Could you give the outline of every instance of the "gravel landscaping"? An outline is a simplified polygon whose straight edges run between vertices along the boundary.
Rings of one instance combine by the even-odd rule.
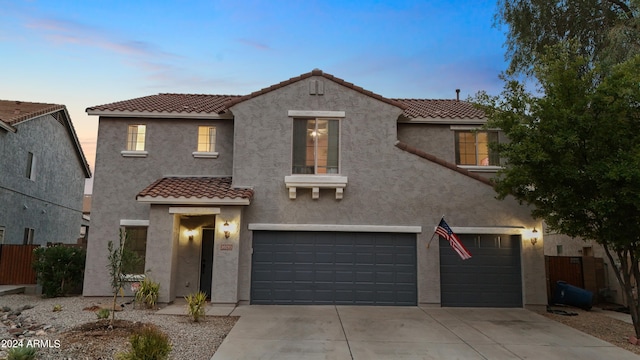
[[[117,324],[113,330],[106,330],[103,319],[101,324],[96,315],[95,309],[102,306],[109,306],[112,298],[84,298],[80,296],[46,299],[39,296],[18,294],[0,296],[0,340],[5,348],[0,348],[0,359],[6,358],[8,341],[21,339],[25,345],[28,341],[40,347],[37,359],[112,359],[117,352],[126,351],[129,345],[128,339],[131,332],[143,324],[153,324],[169,336],[173,348],[169,359],[183,360],[210,359],[239,318],[231,316],[208,316],[199,323],[194,323],[185,315],[161,315],[152,310],[134,309],[132,305],[126,305],[116,313]],[[606,315],[607,311],[595,308],[591,312],[573,308],[562,308],[567,312],[576,313],[576,316],[566,316],[544,312],[540,312],[543,316],[564,324],[640,355],[640,345],[629,344],[629,336],[634,334],[633,325]],[[120,297],[117,304],[124,302]]]
[[[95,309],[102,306],[109,306],[112,298],[97,298],[69,297],[44,299],[39,296],[18,294],[0,296],[0,341],[4,348],[0,348],[0,360],[7,356],[6,347],[21,340],[23,344],[38,347],[38,359],[111,359],[117,352],[126,351],[129,345],[129,334],[136,328],[140,327],[142,323],[153,324],[169,336],[173,348],[170,354],[170,359],[183,360],[210,359],[236,322],[238,318],[230,316],[208,316],[197,323],[192,322],[186,315],[158,315],[154,310],[134,309],[132,305],[125,305],[121,311],[116,312],[116,319],[120,320],[112,330],[108,330],[98,322]],[[124,299],[118,298],[118,304],[122,303]]]

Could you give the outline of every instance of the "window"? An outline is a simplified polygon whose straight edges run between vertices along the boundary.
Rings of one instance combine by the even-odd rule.
[[[147,241],[147,226],[125,226],[124,228],[127,236],[125,244],[125,248],[135,253],[141,260],[134,269],[130,270],[132,274],[144,274],[145,272],[146,243]]]
[[[489,143],[494,142],[498,142],[498,131],[455,131],[455,137],[456,165],[483,166],[500,166],[500,160],[497,152],[493,150],[489,149]]]
[[[4,240],[5,228],[4,226],[0,226],[0,245],[4,244]]]
[[[34,235],[35,229],[31,228],[25,228],[24,230],[23,245],[32,245],[34,240]]]
[[[556,245],[557,255],[562,255],[563,253],[563,245]]]
[[[292,174],[339,174],[339,120],[333,119],[293,119],[293,157]]]
[[[32,152],[28,152],[27,164],[26,171],[26,177],[31,180],[35,180],[35,174],[36,174],[35,170],[36,160],[34,155]]]
[[[129,125],[128,127],[127,142],[127,146],[126,150],[131,151],[145,151],[145,145],[146,125]]]
[[[215,152],[216,134],[216,128],[212,126],[199,126],[198,131],[198,137],[197,152]]]

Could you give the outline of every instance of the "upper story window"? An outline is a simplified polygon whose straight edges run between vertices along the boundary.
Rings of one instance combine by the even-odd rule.
[[[339,174],[339,130],[340,132],[339,120],[335,119],[299,119],[297,118],[293,120],[293,147],[292,174]]]
[[[216,127],[210,126],[199,126],[198,131],[198,141],[197,152],[215,152],[216,136]]]
[[[144,151],[145,149],[146,125],[129,125],[128,127],[127,142],[127,146],[126,151]]]
[[[500,160],[498,152],[489,148],[489,143],[494,142],[498,142],[498,131],[470,131],[455,131],[455,153],[457,165],[478,166],[500,166]]]
[[[216,126],[198,126],[198,134],[197,151],[193,152],[192,154],[194,158],[217,158],[218,154],[216,151]]]
[[[26,174],[25,174],[28,179],[35,181],[36,170],[35,165],[36,167],[36,160],[34,155],[32,152],[28,152],[27,161]]]

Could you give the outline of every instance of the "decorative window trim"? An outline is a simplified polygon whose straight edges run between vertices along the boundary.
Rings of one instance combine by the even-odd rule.
[[[149,220],[128,219],[121,219],[120,222],[120,226],[149,226]]]
[[[288,110],[288,117],[294,117],[307,118],[305,117],[314,118],[343,118],[347,115],[345,111],[328,111],[306,110]]]
[[[123,282],[140,282],[144,280],[146,276],[145,274],[121,274],[120,276]]]
[[[121,154],[123,157],[136,157],[143,158],[148,156],[148,151],[124,150],[123,151],[122,149]]]
[[[286,186],[289,191],[289,199],[296,199],[296,188],[312,188],[312,199],[319,199],[319,189],[322,188],[336,189],[336,199],[339,200],[343,198],[343,190],[346,186],[348,182],[348,176],[328,175],[293,175],[289,176],[285,176],[284,180]]]
[[[214,158],[212,159],[218,158],[219,154],[218,152],[200,152],[196,151],[191,153],[194,158]]]
[[[460,168],[465,169],[471,172],[486,172],[493,173],[498,171],[502,169],[504,167],[498,166],[488,166],[468,165],[456,165]]]

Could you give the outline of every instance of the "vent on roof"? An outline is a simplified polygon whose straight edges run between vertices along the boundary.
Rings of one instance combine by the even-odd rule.
[[[456,100],[459,101],[460,99],[460,89],[456,89],[455,92],[456,90]]]
[[[318,80],[311,80],[309,84],[309,94],[312,95],[324,95],[324,84],[322,81]]]

